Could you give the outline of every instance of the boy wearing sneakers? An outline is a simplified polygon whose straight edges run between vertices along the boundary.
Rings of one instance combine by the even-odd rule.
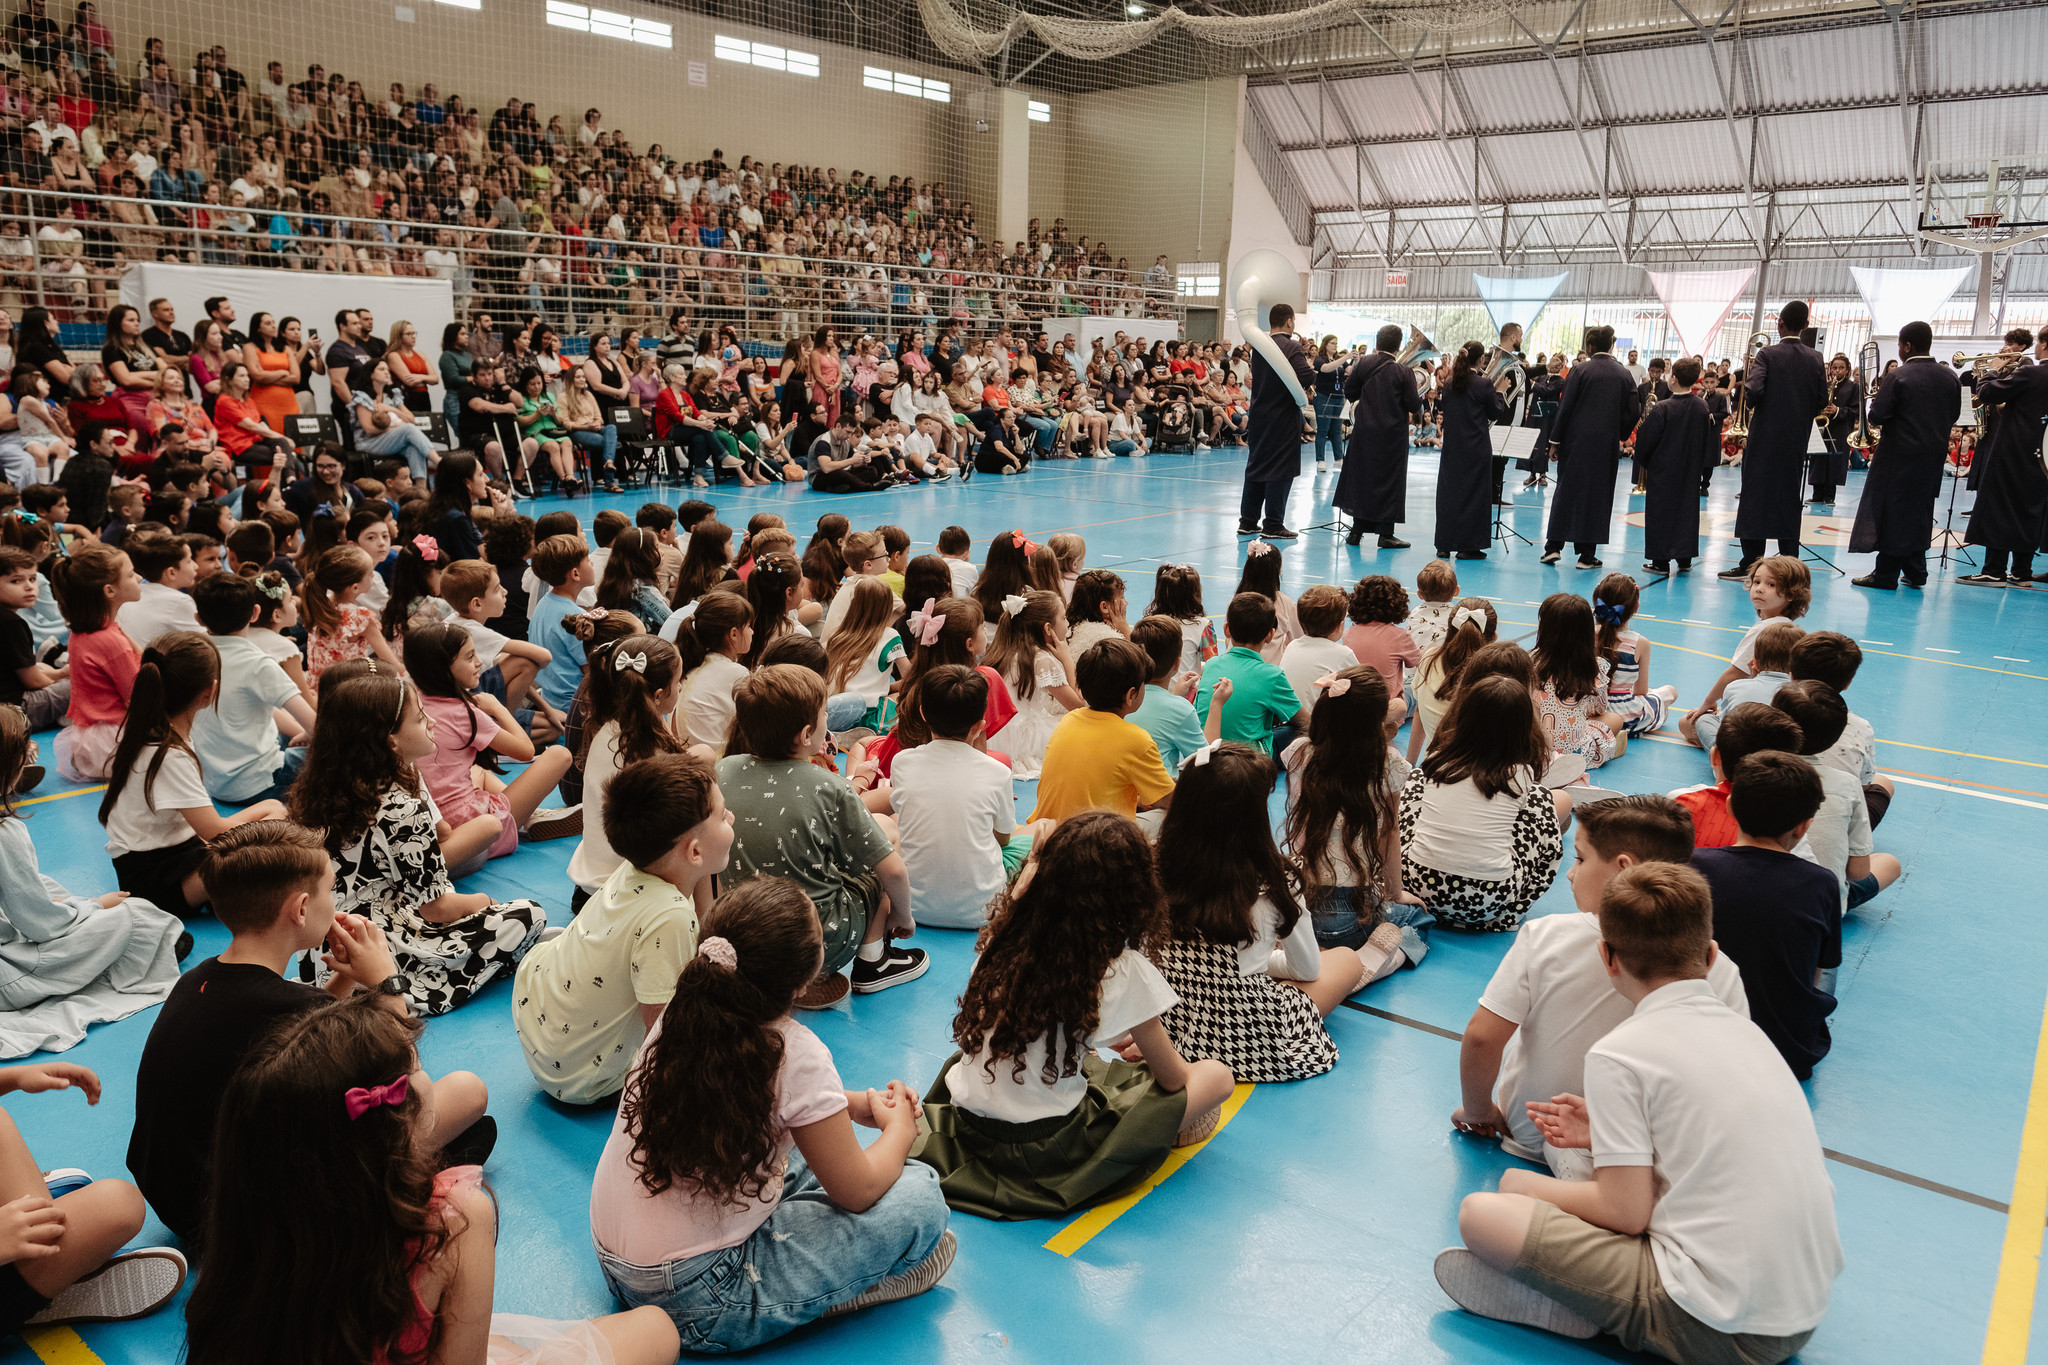
[[[1734,847],[1696,850],[1691,861],[1711,887],[1714,937],[1739,967],[1752,1016],[1799,1080],[1806,1080],[1832,1046],[1827,1019],[1838,1003],[1830,988],[1841,961],[1841,887],[1832,871],[1793,852],[1808,831],[1826,796],[1816,767],[1793,752],[1763,752],[1744,758],[1734,774],[1729,806],[1741,829]]]
[[[1755,638],[1749,666],[1750,676],[1729,683],[1722,693],[1715,710],[1701,710],[1695,718],[1695,729],[1701,748],[1711,750],[1719,727],[1736,706],[1751,702],[1769,703],[1780,685],[1791,681],[1790,668],[1792,653],[1805,632],[1795,622],[1779,620],[1767,623]]]
[[[558,938],[536,944],[517,970],[512,1021],[534,1078],[548,1095],[567,1104],[590,1104],[620,1091],[650,1027],[672,998],[679,974],[697,948],[697,911],[711,905],[714,877],[726,868],[733,840],[733,827],[708,761],[688,753],[661,754],[630,764],[612,777],[603,811],[604,835],[623,860]]]
[[[1762,703],[1748,702],[1729,710],[1708,749],[1715,783],[1670,792],[1671,796],[1693,816],[1695,848],[1720,848],[1735,844],[1740,831],[1728,808],[1730,785],[1728,778],[1746,756],[1771,749],[1798,754],[1804,742],[1797,724],[1785,713]]]
[[[1585,1090],[1585,1057],[1591,1046],[1632,1013],[1633,1003],[1617,992],[1599,960],[1599,906],[1605,887],[1627,868],[1650,862],[1684,864],[1693,853],[1691,816],[1669,796],[1633,795],[1579,805],[1574,838],[1577,859],[1568,876],[1578,912],[1528,918],[1484,991],[1464,1034],[1459,1065],[1464,1104],[1451,1115],[1453,1127],[1471,1136],[1500,1139],[1502,1150],[1528,1161],[1545,1161],[1560,1179],[1593,1180],[1590,1152],[1547,1147],[1527,1104]],[[1738,1015],[1749,1017],[1740,973],[1726,955],[1716,955],[1705,976],[1713,995]]]
[[[1534,1106],[1546,1141],[1561,1148],[1591,1147],[1595,1178],[1566,1182],[1517,1168],[1502,1176],[1499,1192],[1467,1195],[1460,1209],[1461,1246],[1438,1254],[1435,1278],[1467,1311],[1584,1340],[1609,1331],[1625,1346],[1677,1361],[1775,1365],[1799,1352],[1820,1322],[1843,1262],[1829,1179],[1807,1099],[1759,1029],[1716,998],[1705,977],[1716,954],[1709,889],[1690,868],[1654,862],[1620,872],[1601,896],[1598,954],[1616,990],[1635,1007],[1585,1058],[1586,1093]]]
[[[1791,682],[1780,688],[1772,704],[1789,715],[1801,727],[1803,742],[1798,752],[1812,763],[1823,781],[1824,800],[1807,837],[1814,860],[1834,873],[1841,884],[1844,912],[1864,904],[1900,877],[1903,867],[1894,855],[1874,852],[1866,792],[1853,776],[1824,762],[1821,756],[1839,741],[1850,713],[1837,690],[1820,681]]]

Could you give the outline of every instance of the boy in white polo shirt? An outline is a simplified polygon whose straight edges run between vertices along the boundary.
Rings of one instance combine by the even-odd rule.
[[[206,628],[219,656],[220,672],[216,704],[201,708],[194,719],[189,738],[201,761],[207,794],[215,800],[239,804],[286,796],[308,752],[302,743],[286,747],[283,739],[310,739],[315,716],[302,691],[276,660],[247,635],[257,615],[258,589],[254,579],[218,572],[195,586],[191,595],[199,621]],[[297,733],[282,737],[274,714],[281,709],[297,727]]]
[[[1801,1350],[1825,1314],[1832,1285],[1843,1264],[1830,1180],[1805,1096],[1767,1037],[1716,997],[1706,978],[1714,957],[1711,896],[1705,880],[1690,867],[1650,862],[1619,873],[1601,896],[1599,953],[1614,986],[1636,1009],[1587,1053],[1585,1095],[1530,1105],[1546,1141],[1562,1149],[1590,1145],[1596,1174],[1592,1181],[1563,1181],[1517,1168],[1502,1176],[1500,1192],[1467,1195],[1459,1212],[1464,1246],[1438,1253],[1434,1271],[1441,1287],[1468,1312],[1585,1339],[1610,1331],[1626,1346],[1682,1362],[1723,1361],[1775,1365]]]
[[[1499,1139],[1503,1150],[1525,1160],[1546,1162],[1561,1179],[1594,1179],[1590,1151],[1548,1148],[1526,1104],[1584,1090],[1585,1055],[1596,1042],[1633,1013],[1633,1002],[1616,991],[1600,959],[1598,910],[1603,891],[1618,873],[1645,862],[1688,863],[1694,847],[1694,826],[1687,810],[1665,795],[1631,795],[1576,807],[1575,860],[1568,877],[1578,911],[1527,919],[1485,990],[1463,1036],[1459,1068],[1464,1102],[1451,1116],[1454,1127],[1470,1136]],[[1740,974],[1733,962],[1717,952],[1706,976],[1713,993],[1738,1015],[1750,1016]]]

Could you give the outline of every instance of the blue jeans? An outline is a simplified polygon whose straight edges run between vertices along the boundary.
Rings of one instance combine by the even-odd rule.
[[[1702,750],[1711,754],[1723,716],[1718,707],[1713,710],[1701,712],[1695,719],[1695,733]]]
[[[601,451],[596,477],[612,478],[614,458],[617,444],[617,431],[614,425],[608,423],[600,431],[582,430],[570,431],[569,436],[574,444],[588,450]]]
[[[356,447],[360,453],[372,455],[402,454],[415,480],[424,480],[428,477],[430,457],[434,450],[423,430],[409,423],[394,422],[385,432],[373,437],[357,434]]]
[[[655,1305],[670,1314],[686,1352],[721,1353],[761,1346],[823,1316],[827,1310],[920,1263],[932,1252],[947,1227],[948,1214],[935,1170],[918,1162],[908,1162],[893,1187],[865,1212],[853,1215],[832,1202],[797,1150],[791,1150],[779,1205],[753,1234],[739,1245],[660,1265],[644,1266],[624,1261],[597,1248],[598,1263],[617,1300],[628,1307]]]
[[[269,799],[285,800],[297,775],[304,764],[308,751],[306,746],[291,746],[286,743],[284,735],[280,734],[281,760],[269,787],[250,796],[242,804],[252,804]]]
[[[1107,448],[1113,456],[1129,456],[1136,450],[1136,442],[1129,440],[1112,440],[1107,443]]]
[[[1038,448],[1042,451],[1051,451],[1058,429],[1058,423],[1052,419],[1020,413],[1019,422],[1030,428],[1037,438]]]
[[[1332,452],[1331,459],[1341,462],[1345,453],[1341,418],[1343,399],[1341,395],[1318,396],[1315,402],[1316,431],[1314,447],[1317,464],[1324,463],[1326,443]]]
[[[827,704],[827,731],[835,734],[861,725],[870,708],[870,703],[860,693],[846,692],[829,697]]]

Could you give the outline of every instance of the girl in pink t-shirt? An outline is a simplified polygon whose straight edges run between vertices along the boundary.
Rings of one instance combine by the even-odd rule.
[[[399,672],[399,660],[381,633],[378,614],[356,602],[376,574],[369,555],[355,544],[340,544],[323,551],[301,585],[302,615],[308,630],[306,665],[309,680],[317,686],[322,671],[336,663],[373,655]]]
[[[51,585],[71,634],[68,646],[71,693],[67,713],[70,724],[59,731],[55,743],[59,773],[67,780],[80,783],[106,781],[140,662],[140,648],[114,623],[120,605],[140,600],[142,583],[126,554],[98,543],[82,543],[51,566]]]
[[[601,1269],[620,1302],[664,1309],[694,1351],[738,1351],[761,1345],[816,1319],[917,1294],[937,1283],[953,1260],[955,1245],[935,1170],[905,1157],[918,1137],[919,1098],[899,1080],[881,1092],[844,1090],[826,1045],[789,1015],[797,995],[816,977],[823,945],[817,910],[793,881],[760,877],[724,894],[703,918],[698,953],[684,965],[673,996],[641,1046],[594,1180],[589,1214]],[[853,1132],[855,1121],[882,1131],[864,1150]]]
[[[466,876],[486,861],[515,851],[523,828],[535,839],[573,835],[581,831],[581,810],[536,810],[572,765],[571,751],[557,744],[538,754],[528,734],[494,696],[478,691],[483,666],[468,632],[455,624],[416,625],[404,637],[405,664],[434,732],[436,751],[415,764],[434,802],[454,830],[441,847],[452,877]],[[475,763],[488,750],[529,766],[509,784]]]
[[[1360,579],[1350,595],[1348,614],[1353,624],[1346,630],[1341,642],[1350,649],[1361,664],[1375,667],[1382,674],[1390,697],[1401,697],[1406,670],[1420,667],[1421,655],[1417,644],[1402,624],[1410,613],[1408,593],[1398,580],[1386,575],[1372,575]]]

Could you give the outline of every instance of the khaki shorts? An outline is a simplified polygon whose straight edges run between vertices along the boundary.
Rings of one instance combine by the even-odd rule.
[[[1648,1236],[1622,1234],[1592,1225],[1548,1203],[1537,1200],[1526,1241],[1511,1276],[1610,1332],[1631,1350],[1645,1350],[1686,1365],[1776,1365],[1797,1353],[1812,1335],[1812,1330],[1788,1336],[1721,1333],[1685,1313],[1663,1288]]]

